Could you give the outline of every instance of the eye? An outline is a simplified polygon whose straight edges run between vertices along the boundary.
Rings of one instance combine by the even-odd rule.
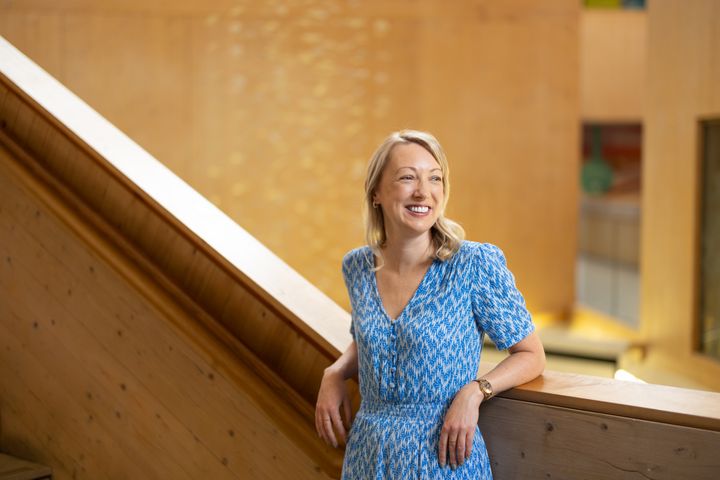
[[[404,175],[400,177],[400,180],[413,180],[414,177],[411,175]]]
[[[431,177],[431,181],[436,182],[441,182],[443,177],[435,175]]]

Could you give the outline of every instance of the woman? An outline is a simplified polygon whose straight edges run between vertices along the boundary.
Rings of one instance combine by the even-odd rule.
[[[477,426],[480,405],[497,393],[537,377],[544,368],[544,352],[520,293],[516,289],[502,252],[496,246],[465,241],[462,227],[443,216],[449,195],[448,164],[438,141],[428,133],[407,130],[391,134],[371,157],[365,185],[366,234],[368,246],[350,251],[343,260],[343,274],[351,301],[353,342],[337,361],[325,370],[316,404],[316,429],[325,442],[337,447],[339,438],[346,442],[342,479],[492,479],[490,466],[483,438]],[[487,333],[499,349],[508,349],[511,354],[481,379],[476,379],[483,337]],[[358,373],[362,403],[353,424],[345,381]]]

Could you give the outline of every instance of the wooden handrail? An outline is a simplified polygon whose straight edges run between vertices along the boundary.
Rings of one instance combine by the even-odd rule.
[[[226,215],[61,84],[0,37],[0,56],[3,60],[2,68],[3,84],[21,99],[50,121],[79,147],[83,149],[106,173],[125,186],[133,196],[165,221],[172,224],[182,235],[210,256],[212,260],[257,294],[270,302],[302,331],[330,353],[338,353],[349,344],[349,317],[347,313]],[[72,173],[55,170],[54,174],[67,175],[64,181],[73,182]],[[50,169],[54,166],[48,163],[46,167]]]
[[[123,271],[123,275],[141,291],[147,291],[148,278],[165,294],[146,293],[159,309],[170,313],[178,307],[221,342],[268,384],[286,410],[279,412],[271,406],[266,413],[282,418],[286,433],[326,471],[338,471],[341,453],[324,446],[314,433],[312,410],[321,372],[349,342],[349,315],[200,195],[26,57],[0,37],[0,143],[11,155],[4,154],[8,166],[58,217],[119,270],[126,270],[127,261],[143,275]],[[218,351],[218,361],[233,376],[227,357]]]
[[[524,401],[542,405],[565,407],[579,410],[651,421],[716,431],[720,431],[720,393],[687,389],[661,385],[637,383],[584,375],[547,371],[543,375],[530,382],[499,395],[504,398]],[[482,371],[489,371],[493,365],[484,362],[481,366]]]

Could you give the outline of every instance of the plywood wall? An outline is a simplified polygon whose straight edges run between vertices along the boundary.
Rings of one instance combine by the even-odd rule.
[[[143,294],[107,260],[107,251],[102,255],[90,248],[48,205],[22,182],[5,149],[0,149],[0,344],[0,409],[2,416],[0,447],[5,452],[52,466],[54,479],[140,478],[145,479],[330,478],[324,469],[311,459],[279,423],[288,408],[252,369],[232,360],[221,344],[181,309],[165,310],[148,300],[157,286],[150,282]]]
[[[584,9],[581,15],[580,30],[580,71],[581,115],[584,122],[626,122],[641,123],[644,111],[644,98],[646,87],[646,65],[647,14],[644,10]]]
[[[641,270],[641,321],[650,346],[649,355],[645,364],[648,369],[648,379],[660,383],[680,375],[693,384],[720,390],[720,364],[696,353],[697,311],[699,244],[699,200],[700,123],[703,119],[720,117],[720,4],[713,0],[686,2],[678,0],[659,0],[650,3],[648,22],[648,82],[645,125],[642,208],[643,212]]]
[[[441,0],[345,2],[315,0],[303,2],[191,1],[150,4],[140,1],[103,3],[79,0],[65,2],[35,1],[0,6],[0,33],[112,121],[340,304],[348,306],[338,264],[345,251],[363,243],[360,209],[365,164],[376,145],[392,130],[409,127],[433,130],[447,149],[453,170],[453,190],[449,213],[465,226],[472,240],[497,242],[505,251],[532,310],[562,312],[572,307],[576,240],[578,125],[578,1],[570,0],[552,2],[464,0],[448,3]]]

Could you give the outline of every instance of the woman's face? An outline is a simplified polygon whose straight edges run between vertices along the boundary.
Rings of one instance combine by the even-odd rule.
[[[413,236],[429,232],[439,216],[444,197],[442,171],[440,165],[426,149],[415,143],[398,144],[393,148],[390,158],[383,171],[373,199],[383,211],[385,227],[388,238],[398,235]]]

